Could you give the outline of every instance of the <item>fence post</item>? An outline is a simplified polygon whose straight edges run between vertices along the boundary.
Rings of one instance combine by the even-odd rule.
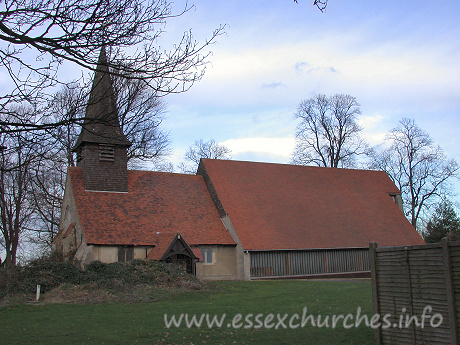
[[[452,268],[450,250],[448,237],[441,240],[442,246],[443,263],[445,270],[445,278],[447,297],[448,321],[448,325],[450,330],[451,344],[458,344],[459,342],[457,329],[456,314],[456,308],[452,275]]]
[[[411,270],[411,264],[409,256],[409,250],[407,246],[404,249],[406,267],[407,285],[408,283],[409,311],[410,315],[414,315],[414,310],[413,291],[412,283]],[[417,343],[416,338],[416,334],[415,323],[411,323],[412,344],[416,344]]]
[[[369,256],[371,272],[372,290],[373,310],[374,314],[379,314],[378,278],[378,273],[377,269],[378,265],[378,260],[376,251],[378,246],[377,242],[371,242],[369,245]],[[375,340],[375,345],[381,345],[381,328],[377,327],[374,334]]]

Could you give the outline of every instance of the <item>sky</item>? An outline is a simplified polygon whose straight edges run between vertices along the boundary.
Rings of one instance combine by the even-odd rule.
[[[357,120],[363,128],[362,136],[373,146],[384,142],[385,134],[404,117],[413,118],[418,126],[430,134],[435,144],[440,145],[448,157],[460,161],[460,35],[460,2],[456,0],[437,2],[423,0],[415,1],[346,1],[330,0],[324,14],[312,5],[312,0],[287,1],[232,0],[224,1],[195,0],[195,8],[180,18],[171,20],[166,24],[164,39],[173,39],[189,28],[198,41],[203,41],[218,25],[226,25],[225,32],[211,47],[212,52],[205,76],[187,92],[166,97],[167,117],[163,127],[169,131],[174,150],[171,160],[175,165],[182,161],[186,150],[197,139],[214,139],[232,150],[233,159],[281,163],[288,163],[295,145],[294,133],[297,123],[294,114],[299,103],[319,93],[328,95],[343,93],[353,95],[361,106],[361,114]],[[180,9],[185,5],[185,1],[175,1],[172,9]]]
[[[440,145],[447,156],[460,162],[460,45],[460,0],[433,1],[423,0],[376,1],[362,0],[346,1],[330,0],[324,14],[313,5],[313,0],[238,0],[217,1],[195,0],[192,9],[182,16],[168,20],[158,44],[166,48],[179,41],[183,33],[191,29],[194,37],[199,42],[204,42],[219,25],[225,25],[225,31],[210,48],[209,62],[204,77],[185,93],[165,96],[167,111],[163,127],[170,135],[173,151],[170,161],[176,166],[183,160],[186,150],[197,139],[213,139],[232,150],[233,159],[281,163],[289,163],[295,145],[294,134],[298,121],[294,117],[299,102],[320,93],[330,95],[344,93],[355,97],[361,106],[361,114],[357,120],[363,128],[362,135],[372,146],[382,144],[388,131],[396,126],[403,117],[413,118],[417,125],[429,133],[435,144]],[[172,4],[173,12],[180,12],[187,4],[186,0],[175,0]],[[74,73],[73,80],[81,76],[81,70]],[[460,182],[456,189],[460,194]]]
[[[232,150],[234,159],[281,163],[289,163],[294,146],[294,133],[297,122],[294,117],[298,103],[319,93],[327,94],[346,93],[355,97],[361,106],[361,113],[357,120],[363,128],[362,136],[373,146],[384,143],[385,134],[404,117],[411,118],[432,137],[433,141],[443,149],[447,157],[460,161],[460,1],[396,0],[379,1],[359,0],[348,1],[330,0],[324,14],[312,5],[313,0],[298,0],[298,5],[292,0],[195,0],[193,9],[181,17],[168,20],[162,40],[170,44],[178,42],[183,32],[191,29],[196,41],[203,42],[219,25],[225,25],[225,35],[221,35],[211,47],[212,54],[204,77],[187,92],[166,97],[167,111],[163,126],[170,134],[173,150],[171,160],[176,167],[183,159],[186,150],[197,139],[214,139]],[[186,0],[174,0],[173,9],[179,11],[186,5]],[[8,79],[0,75],[0,86]],[[460,183],[456,183],[456,192],[460,194]],[[77,71],[73,79],[78,78],[82,73]],[[460,196],[454,199],[460,204]]]

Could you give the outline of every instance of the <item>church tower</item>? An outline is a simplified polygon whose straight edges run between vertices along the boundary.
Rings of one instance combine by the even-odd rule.
[[[81,132],[74,147],[74,151],[77,152],[77,166],[82,168],[86,190],[122,192],[127,192],[127,149],[131,144],[124,134],[120,126],[113,87],[107,64],[108,63],[104,46],[101,50],[86,111],[85,117]]]

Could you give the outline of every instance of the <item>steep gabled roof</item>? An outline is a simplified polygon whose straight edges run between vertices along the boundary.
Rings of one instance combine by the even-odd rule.
[[[292,165],[222,160],[202,159],[199,171],[204,177],[221,215],[228,214],[245,250],[307,249],[316,248],[368,247],[370,242],[376,241],[381,245],[397,245],[420,244],[425,243],[389,195],[400,192],[384,172],[374,171],[325,168]]]
[[[101,50],[86,111],[84,123],[80,134],[74,147],[75,150],[85,142],[103,144],[122,145],[129,146],[131,144],[124,134],[120,126],[115,96],[111,79],[109,72],[105,48],[103,47]]]
[[[172,255],[179,254],[185,254],[193,259],[198,259],[194,252],[188,245],[188,244],[179,232],[171,237],[172,234],[160,234],[158,239],[158,243],[149,253],[147,257],[149,259],[160,260],[164,260],[168,257]]]
[[[158,234],[155,247],[149,252],[147,258],[150,259],[157,260],[161,260],[161,259],[166,252],[169,247],[174,239],[176,235],[177,234],[169,233],[161,233],[159,234]]]
[[[172,239],[178,231],[187,239],[187,243],[191,245],[210,244],[235,245],[234,241],[224,227],[216,210],[202,178],[198,176],[147,171],[128,171],[128,193],[85,191],[83,181],[83,175],[80,168],[69,168],[68,172],[77,209],[85,239],[88,244],[109,245],[156,245],[160,234],[168,233],[172,234]]]

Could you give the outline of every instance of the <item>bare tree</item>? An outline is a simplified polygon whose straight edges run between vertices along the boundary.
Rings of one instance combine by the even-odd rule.
[[[191,174],[195,174],[199,165],[201,158],[218,159],[231,159],[232,154],[230,149],[223,145],[218,144],[213,138],[205,142],[202,138],[198,140],[195,140],[194,144],[189,147],[185,155],[185,162],[183,162],[178,166],[179,170],[183,173]]]
[[[79,81],[74,81],[63,85],[59,91],[53,94],[47,107],[48,113],[47,117],[53,122],[61,121],[65,122],[61,126],[51,127],[45,131],[47,135],[46,141],[50,141],[52,146],[56,148],[53,161],[55,163],[62,167],[75,166],[76,164],[75,158],[72,150],[81,129],[72,119],[84,118],[91,86],[88,84],[83,84]]]
[[[440,147],[434,145],[430,136],[416,125],[413,119],[404,118],[400,121],[398,126],[390,131],[386,139],[392,145],[387,148],[379,150],[374,149],[371,155],[371,168],[385,171],[401,191],[406,214],[413,226],[417,228],[419,221],[429,209],[441,199],[451,193],[450,179],[458,175],[458,163],[454,160],[448,160]]]
[[[7,136],[3,136],[1,144],[4,148],[1,153],[0,170],[0,229],[2,237],[1,244],[6,253],[5,265],[12,266],[16,264],[18,249],[24,236],[30,229],[35,208],[32,197],[32,179],[31,168],[40,158],[43,148],[38,145],[38,138],[29,134],[25,136],[19,133],[14,133]],[[28,116],[24,109],[16,109],[17,112],[21,112],[24,117]]]
[[[58,75],[59,68],[63,62],[69,62],[88,70],[96,70],[98,56],[102,46],[113,47],[109,66],[112,72],[124,78],[143,80],[158,96],[186,91],[203,75],[209,52],[205,50],[223,30],[222,26],[216,29],[208,40],[201,44],[194,40],[190,30],[185,32],[178,42],[169,50],[158,46],[158,39],[164,32],[166,21],[182,15],[192,9],[187,5],[180,13],[172,13],[170,1],[166,0],[123,0],[117,1],[95,0],[3,0],[0,12],[0,72],[10,76],[11,86],[8,93],[0,96],[0,125],[3,132],[47,129],[71,122],[81,123],[84,118],[60,119],[53,121],[41,117],[29,122],[10,109],[14,106],[25,102],[39,113],[45,108],[50,98],[49,88],[61,82]]]
[[[28,233],[28,241],[38,246],[37,250],[50,250],[52,241],[59,231],[59,224],[61,213],[62,198],[65,186],[65,173],[62,165],[63,160],[59,158],[65,155],[52,155],[57,150],[52,150],[51,152],[43,153],[42,158],[31,167],[31,172],[30,181],[31,187],[30,194],[34,208]]]
[[[123,132],[132,144],[128,150],[128,159],[131,164],[141,161],[160,162],[171,153],[169,133],[165,132],[161,127],[166,107],[162,98],[157,96],[143,81],[135,79],[126,79],[113,75],[113,84],[119,119]],[[63,86],[61,90],[55,94],[48,108],[51,116],[62,119],[71,119],[77,117],[83,117],[89,100],[90,86],[81,84],[76,81]],[[63,166],[76,166],[72,150],[81,129],[81,127],[70,120],[67,124],[48,130],[49,135],[48,139],[53,139],[58,142],[58,151],[65,152],[67,163]]]
[[[367,152],[367,145],[360,135],[362,129],[356,122],[356,116],[360,114],[360,109],[355,97],[345,94],[336,94],[330,97],[320,94],[314,97],[301,102],[295,117],[301,120],[296,130],[296,146],[292,156],[292,164],[309,165],[313,164],[318,166],[338,168],[339,167],[354,167],[356,163],[356,157]]]
[[[132,144],[128,150],[128,160],[131,165],[146,161],[152,162],[156,165],[163,164],[165,158],[171,154],[171,142],[169,137],[169,133],[165,132],[161,127],[165,112],[166,107],[162,98],[156,95],[143,80],[130,79],[126,79],[114,76],[113,83],[120,122],[123,132]]]
[[[164,101],[159,97],[142,81],[135,79],[126,79],[116,76],[112,76],[116,101],[121,127],[132,145],[128,150],[128,164],[132,167],[136,167],[146,161],[163,170],[168,169],[165,162],[166,157],[170,154],[170,140],[168,134],[161,127],[165,109]],[[59,230],[60,209],[64,192],[67,167],[76,165],[73,148],[81,128],[75,124],[70,122],[64,125],[46,131],[48,136],[42,136],[41,141],[46,144],[48,149],[32,167],[32,188],[31,193],[35,207],[31,229],[32,236],[31,240],[49,247],[52,240]],[[57,118],[63,119],[84,116],[90,91],[90,85],[81,85],[77,81],[64,86],[55,94],[48,109]]]

